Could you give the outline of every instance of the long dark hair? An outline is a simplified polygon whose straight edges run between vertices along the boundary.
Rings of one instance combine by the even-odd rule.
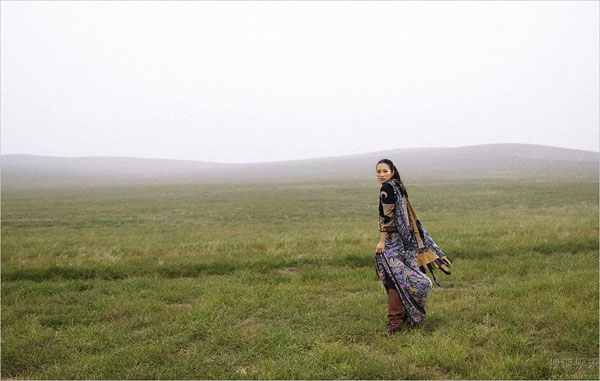
[[[381,163],[384,163],[388,165],[390,169],[394,172],[394,174],[391,178],[397,180],[397,182],[402,193],[407,197],[408,197],[408,195],[405,187],[401,179],[398,171],[396,167],[391,160],[387,159],[383,159],[379,161],[378,161],[376,165],[376,166]]]

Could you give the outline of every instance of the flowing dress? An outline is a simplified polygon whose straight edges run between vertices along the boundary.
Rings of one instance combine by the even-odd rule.
[[[380,231],[388,232],[383,252],[375,254],[375,267],[377,275],[383,283],[384,287],[392,287],[398,291],[401,300],[409,319],[410,325],[414,326],[422,321],[426,314],[425,307],[426,299],[432,288],[432,282],[425,273],[420,270],[417,261],[417,256],[419,252],[419,246],[415,237],[415,227],[418,228],[420,236],[425,246],[441,258],[447,258],[431,238],[418,219],[414,221],[408,212],[406,196],[402,195],[399,184],[394,178],[382,185],[380,192],[380,216],[379,225]]]

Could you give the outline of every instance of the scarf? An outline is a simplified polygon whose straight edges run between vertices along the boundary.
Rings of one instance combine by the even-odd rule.
[[[436,284],[441,287],[434,275],[432,264],[445,273],[450,274],[449,268],[452,264],[447,257],[440,257],[428,247],[424,244],[425,237],[421,228],[421,224],[413,208],[406,195],[402,192],[403,207],[405,222],[409,229],[417,244],[418,248],[417,263],[422,272],[425,273],[427,268],[428,268],[433,277]]]

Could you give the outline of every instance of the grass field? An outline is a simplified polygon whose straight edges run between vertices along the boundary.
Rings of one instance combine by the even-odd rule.
[[[378,181],[258,184],[120,186],[96,188],[2,189],[2,261],[1,278],[2,378],[53,379],[588,379],[598,379],[598,265],[598,179],[534,179],[484,179],[406,182],[409,196],[425,228],[454,263],[452,276],[437,275],[443,288],[434,287],[427,301],[427,316],[420,325],[386,340],[377,335],[386,325],[387,297],[374,269],[374,254],[379,235],[377,224]]]

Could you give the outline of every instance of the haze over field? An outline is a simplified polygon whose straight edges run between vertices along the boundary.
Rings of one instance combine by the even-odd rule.
[[[527,144],[492,144],[450,148],[400,149],[337,157],[275,162],[242,164],[114,157],[92,157],[68,158],[25,155],[2,155],[2,187],[71,184],[92,184],[147,181],[158,182],[213,182],[299,180],[359,179],[373,179],[375,163],[382,158],[389,158],[395,162],[405,180],[412,178],[484,177],[565,174],[576,177],[598,177],[599,153],[595,152]]]

